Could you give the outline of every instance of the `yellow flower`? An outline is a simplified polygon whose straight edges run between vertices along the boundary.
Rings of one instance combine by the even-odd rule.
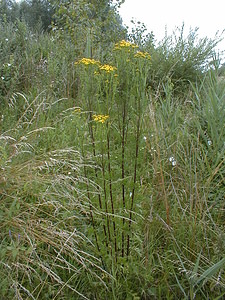
[[[117,68],[113,66],[106,64],[101,66],[100,65],[100,70],[106,71],[108,73],[112,72],[117,70]]]
[[[139,51],[133,56],[137,58],[142,58],[150,60],[151,58],[150,54],[147,52],[143,52]]]
[[[133,44],[130,42],[128,42],[124,40],[123,40],[118,43],[116,43],[114,49],[117,50],[124,48],[138,48],[138,46],[134,44]]]
[[[76,64],[91,65],[100,65],[100,62],[93,59],[85,58],[83,58],[77,62],[75,62],[75,66]]]
[[[110,117],[108,115],[104,115],[98,114],[100,115],[93,115],[93,119],[95,122],[102,123],[102,124],[106,122],[105,121]]]
[[[74,113],[80,113],[81,112],[81,108],[75,108],[74,111]]]

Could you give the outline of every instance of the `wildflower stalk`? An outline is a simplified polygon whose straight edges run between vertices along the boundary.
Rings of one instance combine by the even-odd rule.
[[[100,248],[97,235],[95,226],[95,222],[93,214],[93,210],[92,209],[90,193],[89,189],[89,185],[88,183],[86,187],[87,191],[87,196],[90,204],[89,205],[91,221],[92,226],[94,234],[96,245],[98,251],[100,254]],[[88,180],[87,170],[85,164],[84,166],[84,175],[87,180]],[[85,157],[84,154],[84,150],[82,146],[82,153],[83,157]]]
[[[89,123],[89,130],[92,142],[92,145],[93,155],[95,159],[96,157],[95,140],[93,130],[93,125],[91,121]],[[99,207],[102,212],[103,207],[102,202],[100,189],[99,185],[97,185],[98,197]],[[107,236],[106,227],[104,223],[103,226],[104,235],[105,235],[106,244],[108,247]],[[98,181],[98,177],[97,168],[95,168],[95,176],[97,183]],[[90,117],[92,121],[92,111],[90,111]]]
[[[123,215],[125,211],[125,187],[124,183],[125,173],[125,131],[126,123],[125,125],[126,119],[126,101],[124,101],[122,121],[122,152],[121,169],[122,189],[122,197],[123,211]],[[122,257],[124,257],[124,231],[122,231]],[[122,220],[123,224],[123,229],[125,224],[125,219],[124,216]]]
[[[107,196],[106,179],[106,173],[107,171],[105,167],[104,154],[105,150],[102,142],[101,153],[101,165],[103,180],[103,187],[105,202],[105,211],[107,228],[108,238],[106,233],[106,240],[107,254],[109,251],[109,245],[110,247],[110,251],[112,256],[111,237],[110,223],[109,216],[109,212],[107,200]],[[108,121],[106,125],[107,127],[107,150],[108,156],[107,158],[109,162],[109,152],[108,141],[109,143],[108,134]],[[102,123],[101,121],[103,121],[107,118],[106,117],[104,118],[100,118],[100,114],[99,116],[96,116],[95,119],[96,120],[100,121]],[[111,202],[113,205],[112,198],[112,192],[110,189],[110,196]],[[115,253],[117,252],[116,248],[116,237],[115,240]],[[114,209],[112,205],[112,214],[114,214]],[[114,238],[115,236],[115,226],[113,226],[114,230]],[[102,139],[103,141],[103,137],[102,135]],[[110,183],[111,185],[111,180]]]
[[[105,207],[106,219],[107,225],[108,237],[108,241],[106,238],[106,243],[107,251],[108,253],[108,247],[111,242],[110,226],[108,212],[107,196],[106,185],[105,174],[105,170],[104,155],[102,150],[102,166],[103,182],[103,186],[105,202]],[[112,249],[111,251],[111,256],[112,254]]]
[[[88,129],[91,142],[92,151],[95,161],[97,158],[96,145],[95,138],[94,134],[93,121],[104,123],[108,116],[98,115],[94,115],[93,113],[95,109],[94,105],[95,103],[93,99],[97,96],[95,95],[96,89],[96,80],[94,76],[94,70],[98,70],[100,63],[94,59],[88,58],[84,58],[79,61],[76,64],[81,66],[83,71],[82,76],[83,76],[82,95],[84,99],[84,104],[86,101],[86,107],[89,113],[88,116],[89,117],[88,124]],[[103,206],[101,193],[100,186],[97,184],[97,195],[99,208],[102,214]],[[106,247],[108,248],[108,244],[107,231],[104,222],[102,225],[105,238]],[[99,177],[98,172],[96,167],[94,170],[94,175],[97,183],[99,182]],[[96,224],[93,222],[93,227]],[[94,231],[96,234],[95,226]],[[93,214],[91,210],[92,217]]]
[[[139,110],[138,108],[139,114],[137,122],[136,137],[136,143],[135,156],[134,169],[133,182],[133,186],[131,199],[131,203],[129,217],[128,235],[127,238],[127,258],[128,258],[130,250],[130,235],[129,233],[131,228],[132,218],[133,208],[134,204],[135,188],[137,176],[137,165],[139,150],[140,129],[140,99],[139,102]]]
[[[148,64],[146,64],[146,60],[150,60],[150,55],[144,51],[144,53],[139,51],[134,56],[136,59],[136,65],[134,77],[136,78],[136,82],[133,83],[134,88],[133,92],[135,96],[134,105],[135,110],[137,115],[136,125],[135,152],[134,160],[133,179],[133,186],[131,196],[131,200],[129,212],[128,232],[127,237],[127,250],[126,254],[128,259],[130,252],[130,233],[133,216],[134,206],[135,192],[137,177],[138,160],[139,154],[139,148],[141,129],[141,121],[142,113],[144,106],[146,102],[146,81],[148,68]]]
[[[109,237],[108,236],[111,252],[112,255],[113,251],[113,247],[115,254],[115,260],[117,263],[118,252],[117,235],[116,228],[115,213],[115,209],[113,195],[112,178],[110,146],[110,139],[111,141],[110,133],[111,125],[110,125],[112,121],[108,122],[107,120],[113,107],[114,99],[116,88],[116,80],[117,74],[115,74],[116,68],[107,64],[100,66],[99,71],[100,84],[99,87],[100,95],[104,95],[104,100],[105,105],[104,109],[107,111],[107,115],[95,115],[95,122],[106,123],[106,144],[107,160],[108,182],[109,197],[111,209],[111,217],[110,219],[109,214],[107,200],[106,181],[105,177],[106,173],[105,165],[103,159],[103,152],[102,155],[102,160],[103,182],[103,187],[105,195],[105,210],[106,214],[108,231]],[[102,105],[99,105],[99,110],[103,109]],[[112,230],[110,224],[110,220],[112,223]],[[102,144],[102,152],[103,150],[103,141]],[[102,142],[104,139],[102,136]]]
[[[117,262],[117,242],[116,225],[114,215],[115,211],[114,210],[113,196],[112,187],[112,179],[111,168],[110,151],[110,141],[109,132],[108,123],[107,126],[107,154],[108,164],[109,182],[109,190],[110,196],[111,208],[113,224],[114,239],[114,243],[115,257]]]

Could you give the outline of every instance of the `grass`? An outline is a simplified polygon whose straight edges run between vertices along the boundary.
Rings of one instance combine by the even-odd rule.
[[[72,47],[62,47],[62,41],[52,41],[53,36],[41,34],[31,36],[21,23],[16,33],[10,26],[2,26],[1,44],[4,48],[1,89],[0,180],[0,237],[0,294],[3,299],[193,299],[222,299],[225,293],[224,256],[225,252],[224,233],[224,176],[225,98],[223,78],[219,80],[217,70],[204,68],[211,56],[214,42],[205,40],[195,45],[195,33],[189,35],[186,41],[179,38],[172,47],[171,40],[165,40],[163,46],[154,47],[148,52],[148,42],[140,49],[131,42],[121,41],[114,45],[105,62],[91,58],[72,57]],[[158,63],[158,58],[162,56],[162,49],[168,52],[167,61]],[[166,69],[168,65],[173,65],[173,71],[162,76],[161,69]],[[185,56],[182,64],[173,61],[179,53]],[[191,63],[196,53],[201,53],[199,62]],[[191,67],[182,72],[185,62]],[[7,63],[11,57],[13,69]],[[186,45],[191,45],[189,55]],[[12,44],[18,47],[12,50]]]

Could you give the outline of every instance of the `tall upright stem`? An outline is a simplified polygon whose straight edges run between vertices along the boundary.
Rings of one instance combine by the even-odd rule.
[[[124,183],[125,173],[125,130],[126,112],[126,101],[124,101],[123,113],[122,130],[122,152],[121,169],[122,189],[122,195],[123,211],[123,215],[125,212],[125,187]],[[124,216],[122,220],[123,222],[122,239],[122,257],[124,257],[124,230],[125,220]]]
[[[93,127],[90,121],[89,126],[89,132],[91,137],[92,143],[93,156],[96,157],[95,142],[93,130]],[[102,212],[102,202],[101,198],[100,189],[99,185],[97,185],[98,195],[99,207],[101,210]],[[106,227],[104,223],[103,225],[103,229],[106,241],[107,244],[107,236]],[[95,172],[96,182],[98,179],[97,169],[95,167]],[[90,111],[90,120],[92,120],[92,111]]]
[[[114,207],[113,199],[112,184],[112,178],[111,169],[110,152],[110,139],[109,135],[108,124],[107,125],[107,153],[108,163],[109,181],[109,189],[110,197],[111,207],[112,215],[113,225],[114,239],[114,243],[115,257],[117,262],[117,240],[116,225],[114,217],[114,212],[115,214]]]
[[[134,204],[135,188],[136,181],[137,175],[137,165],[139,149],[139,145],[140,129],[140,116],[139,114],[137,124],[136,141],[135,159],[134,167],[133,184],[132,194],[131,199],[131,203],[129,217],[129,229],[128,231],[129,233],[130,231],[132,220],[133,208]],[[130,234],[128,233],[127,240],[127,257],[129,256],[130,246]]]

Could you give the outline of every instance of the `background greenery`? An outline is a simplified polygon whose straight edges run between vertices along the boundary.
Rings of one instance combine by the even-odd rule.
[[[184,27],[177,29],[172,36],[167,36],[156,45],[153,33],[147,35],[145,26],[140,23],[135,24],[131,34],[123,27],[117,9],[123,1],[78,1],[23,1],[19,3],[6,0],[0,2],[0,129],[0,299],[223,299],[225,292],[225,232],[224,182],[225,170],[225,92],[224,69],[215,50],[218,40],[198,39],[197,30],[190,30],[188,36],[184,37]]]

